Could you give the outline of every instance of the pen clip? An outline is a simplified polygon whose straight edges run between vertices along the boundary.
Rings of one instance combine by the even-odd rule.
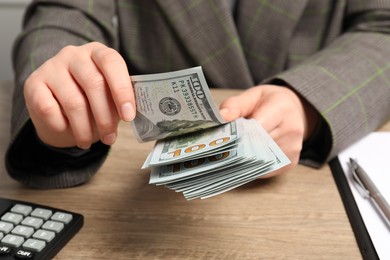
[[[365,198],[369,198],[370,197],[370,193],[364,185],[362,181],[361,181],[359,177],[356,173],[356,170],[358,166],[355,160],[351,159],[350,162],[351,170],[353,178],[358,185],[357,184],[357,189],[360,194]]]

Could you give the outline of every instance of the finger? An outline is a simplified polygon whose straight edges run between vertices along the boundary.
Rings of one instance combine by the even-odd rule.
[[[236,119],[240,117],[250,117],[254,109],[257,105],[262,95],[261,91],[258,87],[254,87],[243,92],[237,96],[230,97],[223,101],[220,106],[220,113],[223,118],[227,121],[231,121]]]
[[[271,136],[278,145],[283,151],[290,160],[291,164],[287,167],[283,168],[285,170],[289,169],[297,165],[298,163],[302,147],[302,134],[299,133],[299,131],[286,131],[287,125],[281,124],[280,126],[272,130],[270,133]]]
[[[230,97],[226,99],[221,103],[219,112],[223,119],[227,122],[229,122],[239,118],[243,116],[240,115],[242,114],[241,109],[239,109],[236,105],[238,98],[239,97]]]
[[[280,113],[279,104],[278,104],[274,102],[270,99],[266,99],[259,102],[257,107],[254,110],[251,116],[251,118],[252,118],[256,119],[263,128],[269,133],[270,133],[275,129],[281,124],[283,115]]]
[[[88,149],[94,140],[94,121],[93,121],[88,102],[83,92],[71,76],[67,70],[63,69],[57,68],[55,74],[51,73],[46,83],[48,87],[52,92],[54,96],[59,103],[68,121],[77,145],[81,148]]]
[[[110,90],[104,77],[100,71],[88,56],[78,58],[77,62],[70,62],[69,69],[70,72],[87,97],[89,105],[91,109],[96,127],[100,137],[103,143],[110,145],[114,143],[116,139],[116,135],[119,118]]]
[[[282,137],[283,133],[283,129],[280,128],[280,127],[276,127],[272,129],[273,130],[268,131],[269,136],[270,135],[273,140],[277,140]]]
[[[282,173],[284,173],[290,170],[295,167],[298,163],[300,154],[301,147],[301,142],[294,140],[291,136],[287,135],[281,135],[278,139],[274,139],[275,141],[278,145],[283,151],[289,159],[291,163],[277,170],[265,175],[260,177],[261,178],[267,178],[276,176]],[[275,130],[274,130],[269,134],[274,135]],[[280,134],[275,134],[278,135]]]
[[[278,145],[283,151],[290,160],[292,166],[295,166],[298,162],[300,155],[300,154],[302,147],[302,142],[300,138],[297,138],[292,135],[284,135],[279,138],[280,139],[275,140]]]
[[[60,107],[52,93],[48,88],[46,84],[39,80],[35,80],[34,77],[29,77],[26,81],[24,87],[24,96],[26,101],[26,105],[29,112],[30,117],[33,122],[38,135],[42,141],[50,145],[58,145],[58,141],[56,144],[50,140],[50,136],[60,133],[64,133],[68,128],[68,122],[66,118],[62,112]],[[53,133],[50,135],[43,134],[45,133]],[[62,145],[66,145],[64,141]]]
[[[35,121],[48,127],[56,131],[60,132],[66,130],[67,126],[67,121],[62,113],[61,109],[55,98],[52,93],[48,88],[49,87],[41,81],[30,78],[26,80],[24,88],[24,93],[27,109],[31,112],[33,116]]]
[[[103,45],[99,44],[92,45],[92,51],[91,55],[92,59],[103,75],[108,85],[118,113],[122,119],[126,121],[130,121],[134,119],[135,115],[135,101],[134,94],[127,67],[125,62],[121,55],[116,51]]]
[[[283,173],[287,172],[293,168],[294,166],[290,164],[288,165],[287,165],[283,167],[272,172],[266,174],[259,177],[261,179],[265,179],[277,176]]]

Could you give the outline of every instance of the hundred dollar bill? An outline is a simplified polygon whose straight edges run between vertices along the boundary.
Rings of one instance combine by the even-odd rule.
[[[218,126],[193,133],[179,136],[174,138],[169,138],[157,141],[151,153],[143,167],[144,168],[152,166],[157,166],[166,165],[186,160],[194,159],[199,156],[204,157],[219,153],[221,149],[225,149],[235,144],[234,142],[241,136],[237,128],[235,121]]]
[[[228,136],[233,136],[237,133],[237,137],[231,145],[222,145],[213,152],[206,149],[202,142],[197,142],[203,139],[195,137],[199,133],[191,134],[194,138],[188,143],[179,141],[183,136],[175,138],[176,144],[171,144],[165,140],[165,146],[162,142],[159,149],[154,148],[155,158],[159,158],[152,166],[149,184],[163,185],[177,192],[182,192],[186,199],[205,198],[210,197],[235,188],[276,170],[290,163],[288,158],[264,129],[253,119],[245,119],[241,118],[227,124],[206,130],[215,132],[207,134],[213,140],[221,140]],[[199,153],[195,156],[182,157],[180,160],[167,160],[173,164],[167,164],[160,159],[168,157],[163,153],[173,150],[177,152],[176,147],[180,152],[194,146]],[[174,153],[169,152],[168,159],[172,159]],[[185,146],[177,146],[181,143]],[[189,149],[190,154],[192,149]],[[161,149],[163,147],[168,149]],[[200,151],[207,151],[203,153]]]
[[[183,183],[176,185],[174,184],[176,187],[170,187],[170,184],[166,185],[169,188],[173,189],[178,192],[183,192],[183,194],[187,200],[198,198],[205,199],[222,193],[243,185],[271,172],[281,168],[290,163],[290,161],[283,152],[272,139],[264,129],[257,124],[251,124],[255,127],[249,131],[253,133],[246,133],[251,137],[245,141],[248,143],[244,146],[251,146],[249,154],[256,155],[256,159],[245,156],[248,160],[252,160],[252,162],[247,162],[244,168],[235,166],[231,168],[231,171],[227,170],[214,173],[209,176],[205,174],[204,178],[194,178],[195,180],[190,185],[186,185],[186,179]],[[273,157],[273,161],[263,160],[266,152],[269,156]],[[253,129],[257,132],[256,136],[252,135],[254,134]]]
[[[210,92],[204,76],[201,67],[196,67],[188,69],[165,73],[131,76],[131,80],[134,88],[137,109],[136,116],[131,124],[138,141],[143,142],[162,139],[208,128],[225,123],[220,115]]]

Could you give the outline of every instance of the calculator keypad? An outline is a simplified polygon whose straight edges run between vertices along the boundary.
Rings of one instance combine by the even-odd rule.
[[[12,248],[16,249],[15,255],[24,258],[32,258],[34,253],[42,251],[65,227],[73,218],[72,214],[41,208],[34,208],[28,205],[16,204],[11,209],[0,216],[0,257],[9,253]]]

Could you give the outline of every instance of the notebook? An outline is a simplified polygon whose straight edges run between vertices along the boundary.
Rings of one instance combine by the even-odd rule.
[[[364,195],[353,177],[349,161],[353,157],[368,174],[386,200],[390,203],[390,132],[374,132],[354,144],[339,154],[337,158],[331,161],[330,165],[337,184],[352,227],[354,231],[356,239],[364,259],[390,259],[390,226],[386,222],[373,204],[371,200]]]

